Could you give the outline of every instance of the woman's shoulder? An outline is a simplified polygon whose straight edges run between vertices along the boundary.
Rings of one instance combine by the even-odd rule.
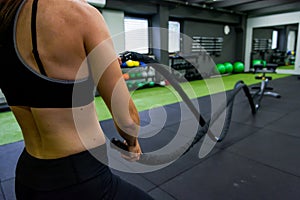
[[[100,11],[86,2],[86,0],[44,0],[40,2],[43,4],[40,6],[43,14],[46,17],[44,18],[51,19],[55,24],[57,21],[64,22],[66,26],[68,24],[72,26],[78,26],[83,25],[89,20],[94,19],[92,18],[97,18],[101,15]]]
[[[99,12],[96,8],[88,3],[87,2],[86,0],[54,0],[60,2],[61,5],[59,5],[63,7],[61,8],[66,10],[63,11],[68,12],[78,12],[78,14],[86,14],[90,13]]]

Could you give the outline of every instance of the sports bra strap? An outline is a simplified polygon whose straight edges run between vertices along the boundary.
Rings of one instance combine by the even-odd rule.
[[[36,23],[37,10],[38,4],[38,0],[34,0],[32,6],[32,11],[31,26],[32,44],[33,50],[32,48],[32,52],[33,54],[40,71],[40,73],[46,76],[47,76],[43,65],[38,52],[37,47],[37,40]]]

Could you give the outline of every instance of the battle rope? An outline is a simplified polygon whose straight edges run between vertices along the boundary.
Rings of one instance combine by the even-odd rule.
[[[134,52],[124,52],[121,56],[123,62],[130,60],[138,60],[151,65],[155,70],[165,77],[178,93],[186,104],[197,120],[201,128],[194,137],[188,141],[183,145],[175,150],[170,154],[158,155],[153,154],[143,153],[140,158],[137,162],[142,164],[153,165],[159,165],[169,163],[177,159],[189,151],[194,145],[200,141],[202,137],[206,134],[215,142],[220,142],[224,139],[228,132],[230,126],[234,100],[236,95],[243,89],[243,90],[248,100],[253,115],[256,113],[256,108],[251,95],[249,89],[246,84],[242,81],[238,81],[235,85],[233,89],[229,92],[228,99],[213,115],[210,120],[206,121],[203,117],[198,111],[193,104],[178,82],[168,70],[164,66],[160,64],[155,60],[147,56]],[[227,107],[227,110],[223,129],[219,137],[217,137],[209,130],[209,125],[214,123]],[[127,147],[124,143],[114,138],[111,141],[111,146],[121,152],[124,153],[128,152]]]

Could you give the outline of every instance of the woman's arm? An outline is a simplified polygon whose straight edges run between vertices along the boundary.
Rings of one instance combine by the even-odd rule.
[[[99,11],[92,7],[88,7],[89,11],[87,14],[84,30],[84,40],[85,48],[88,54],[88,61],[93,73],[94,80],[97,86],[97,89],[111,113],[117,129],[119,133],[125,140],[131,152],[136,153],[141,153],[141,151],[137,138],[138,137],[140,121],[138,113],[124,80],[122,74],[118,60],[118,57],[114,49],[113,42],[107,27],[103,18]]]

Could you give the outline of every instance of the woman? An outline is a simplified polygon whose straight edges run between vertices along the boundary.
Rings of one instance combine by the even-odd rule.
[[[117,129],[131,153],[122,157],[132,161],[138,160],[141,150],[137,137],[139,129],[139,116],[122,76],[117,56],[114,51],[112,42],[104,20],[99,11],[82,0],[5,0],[1,2],[0,21],[0,56],[2,63],[0,77],[0,86],[15,117],[22,131],[25,144],[25,148],[19,159],[16,170],[16,199],[89,199],[152,199],[146,193],[127,183],[111,173],[108,167],[91,155],[89,151],[97,152],[105,161],[106,157],[105,138],[99,123],[95,110],[93,89],[95,85],[111,113]]]

